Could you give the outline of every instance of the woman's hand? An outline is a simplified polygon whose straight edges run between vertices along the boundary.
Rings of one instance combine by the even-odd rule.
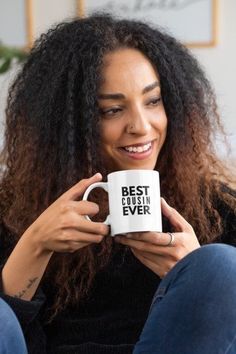
[[[93,222],[86,219],[83,215],[94,215],[98,213],[99,209],[98,205],[92,202],[86,201],[77,201],[78,197],[82,196],[90,184],[101,181],[102,177],[99,173],[87,179],[83,179],[62,195],[39,216],[36,220],[25,232],[21,238],[28,238],[28,241],[33,243],[34,247],[39,254],[47,252],[73,252],[90,244],[91,243],[97,243],[101,242],[104,236],[108,234],[109,230],[108,226],[99,222]]]
[[[125,245],[129,246],[134,254],[143,264],[149,268],[159,276],[163,278],[176,263],[192,251],[200,247],[200,245],[192,227],[175,209],[170,207],[162,197],[161,202],[162,212],[167,218],[173,226],[176,232],[172,233],[172,236],[167,233],[150,232],[138,233],[131,233],[124,236],[116,236],[115,241]]]

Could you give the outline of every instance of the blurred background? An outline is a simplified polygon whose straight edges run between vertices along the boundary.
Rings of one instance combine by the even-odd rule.
[[[77,16],[85,16],[91,12],[98,10],[103,10],[113,12],[120,16],[127,16],[151,22],[164,28],[187,45],[205,70],[215,90],[218,101],[219,109],[231,148],[230,152],[225,149],[219,138],[216,142],[217,149],[220,156],[227,159],[232,165],[236,165],[236,97],[235,93],[236,77],[236,0],[128,0],[99,0],[0,0],[0,148],[3,144],[4,130],[4,113],[8,88],[11,81],[14,77],[34,40],[43,32],[56,23]]]

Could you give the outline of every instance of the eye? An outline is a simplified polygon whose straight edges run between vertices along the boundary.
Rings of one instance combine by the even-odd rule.
[[[160,96],[158,97],[154,97],[150,99],[147,103],[147,105],[154,106],[158,106],[161,101],[161,97]]]
[[[100,114],[105,117],[112,117],[118,115],[122,110],[122,108],[118,107],[111,107],[113,108],[101,109],[100,110]]]

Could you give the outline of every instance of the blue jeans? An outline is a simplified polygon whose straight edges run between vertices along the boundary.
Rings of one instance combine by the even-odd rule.
[[[25,342],[20,325],[14,313],[8,305],[0,298],[0,354],[27,354],[27,351]]]
[[[234,247],[221,244],[213,244],[204,246],[194,251],[181,260],[177,264],[166,276],[161,282],[154,297],[148,317],[139,340],[135,346],[133,354],[231,354],[236,353],[236,250]]]

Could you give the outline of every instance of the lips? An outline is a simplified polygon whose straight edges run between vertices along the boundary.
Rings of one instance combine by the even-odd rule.
[[[127,146],[122,149],[124,149],[129,152],[138,153],[142,153],[150,149],[152,144],[150,141],[149,143],[147,143],[143,145],[139,145]]]
[[[149,142],[142,143],[130,145],[119,148],[120,151],[125,155],[132,158],[133,159],[144,159],[150,156],[153,150],[153,146],[154,142],[153,141],[149,141]]]

